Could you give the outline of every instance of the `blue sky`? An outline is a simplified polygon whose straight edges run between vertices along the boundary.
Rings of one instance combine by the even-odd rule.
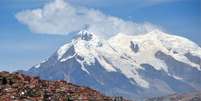
[[[83,6],[89,8],[97,9],[107,15],[114,16],[122,19],[127,20],[133,21],[138,23],[149,22],[153,24],[161,27],[167,32],[178,35],[186,37],[201,45],[201,0],[117,0],[85,0],[83,3],[83,0],[68,0],[69,3],[76,6]],[[15,15],[19,12],[28,9],[33,9],[41,7],[48,2],[53,0],[0,0],[0,13],[1,11],[0,20],[0,70],[7,70],[26,69],[36,64],[49,57],[51,54],[55,52],[58,47],[65,43],[69,41],[69,37],[66,35],[60,35],[38,34],[30,30],[27,26],[21,23],[16,19]]]

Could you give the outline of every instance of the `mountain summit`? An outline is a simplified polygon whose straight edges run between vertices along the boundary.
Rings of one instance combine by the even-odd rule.
[[[81,85],[88,86],[100,91],[105,94],[114,96],[123,96],[131,99],[136,98],[140,98],[138,99],[149,97],[159,96],[176,93],[180,93],[198,90],[201,90],[201,48],[197,45],[189,40],[185,38],[173,35],[167,34],[159,30],[155,30],[151,32],[146,34],[133,36],[120,33],[113,37],[107,40],[100,38],[94,34],[85,30],[79,32],[77,37],[72,40],[71,42],[66,44],[61,47],[49,58],[45,61],[33,67],[26,72],[26,74],[39,76],[43,79],[50,80],[66,80],[66,81]]]
[[[95,35],[94,34],[87,31],[88,30],[82,30],[84,31],[80,31],[78,34],[78,38],[79,37],[83,40],[89,41],[92,40]]]

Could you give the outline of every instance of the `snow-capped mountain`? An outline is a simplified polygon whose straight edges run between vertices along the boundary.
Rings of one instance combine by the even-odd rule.
[[[77,36],[71,42],[64,45],[57,50],[50,58],[43,62],[33,67],[26,72],[28,74],[37,75],[44,79],[52,80],[59,79],[65,80],[77,84],[87,86],[94,88],[108,95],[122,96],[133,99],[134,98],[141,98],[165,95],[175,93],[189,92],[190,91],[201,90],[201,48],[197,45],[189,40],[185,38],[173,35],[167,34],[159,30],[155,30],[147,34],[131,36],[120,33],[113,37],[107,40],[103,39],[99,37],[94,34],[84,30],[79,32]]]

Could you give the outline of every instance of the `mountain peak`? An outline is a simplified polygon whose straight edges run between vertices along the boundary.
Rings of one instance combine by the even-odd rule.
[[[159,30],[154,30],[146,34],[136,35],[129,35],[120,33],[112,37],[108,40],[103,39],[97,35],[86,30],[81,30],[77,35],[75,39],[59,48],[57,52],[53,55],[46,61],[28,70],[27,74],[38,75],[42,78],[50,80],[60,79],[68,81],[73,83],[91,87],[101,91],[102,92],[109,92],[108,95],[118,94],[129,98],[133,98],[137,97],[141,98],[154,96],[158,94],[167,94],[176,92],[189,91],[199,88],[201,88],[201,83],[199,78],[201,74],[200,66],[201,54],[201,48],[196,46],[194,43],[184,38],[175,35],[167,34]],[[153,92],[154,89],[154,93],[150,95],[149,92]]]
[[[89,40],[93,39],[94,35],[95,37],[94,33],[92,33],[86,30],[82,30],[78,33],[78,37],[83,40],[89,41]]]

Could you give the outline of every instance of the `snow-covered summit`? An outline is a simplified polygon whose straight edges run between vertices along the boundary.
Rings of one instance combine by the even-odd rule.
[[[183,37],[178,36],[169,34],[161,31],[159,30],[154,30],[146,34],[138,35],[134,36],[122,34],[118,34],[115,36],[109,39],[109,43],[119,51],[120,53],[127,54],[127,55],[135,57],[136,61],[140,62],[141,63],[148,63],[156,66],[156,68],[165,70],[166,72],[167,70],[167,68],[163,62],[158,62],[156,61],[161,61],[155,57],[155,54],[159,51],[166,53],[166,54],[171,56],[175,59],[182,62],[186,63],[200,69],[200,66],[190,61],[185,55],[185,54],[190,53],[201,58],[201,49],[198,45],[191,41]],[[139,52],[133,52],[132,45],[135,45],[135,48],[137,45],[138,51]]]
[[[174,49],[176,51],[186,53],[190,51],[193,51],[200,50],[200,47],[195,43],[186,38],[178,36],[165,33],[159,30],[155,30],[149,33],[147,33],[147,39],[148,37],[150,38],[154,38],[154,40],[159,40],[163,46],[169,49]]]
[[[100,38],[93,33],[91,33],[85,30],[83,30],[78,33],[76,38],[72,40],[72,42],[66,44],[60,47],[57,51],[57,56],[58,61],[63,62],[67,61],[70,59],[75,58],[80,64],[83,68],[82,69],[84,68],[84,64],[90,65],[91,64],[95,64],[96,59],[97,60],[99,61],[101,65],[106,65],[108,66],[103,66],[106,70],[111,71],[115,71],[114,67],[110,66],[111,67],[107,67],[110,65],[103,59],[105,57],[101,56],[104,54],[105,55],[117,54],[118,53],[112,52],[114,51],[107,41],[103,39]],[[85,69],[84,69],[85,71],[87,70]],[[70,55],[68,54],[71,53]]]
[[[80,49],[87,48],[89,49],[91,47],[95,47],[100,41],[98,37],[93,33],[91,33],[86,30],[83,30],[79,32],[78,33],[74,39],[69,43],[67,43],[59,48],[57,51],[58,57],[58,59],[61,59],[64,54],[71,48],[73,47],[74,49]],[[82,50],[84,51],[88,52],[86,50]],[[80,50],[76,50],[78,51]]]

